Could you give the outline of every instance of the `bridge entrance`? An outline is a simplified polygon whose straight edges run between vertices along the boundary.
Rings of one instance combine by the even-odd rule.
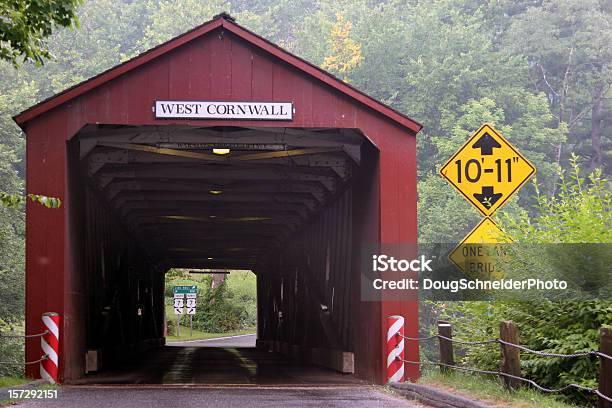
[[[406,315],[406,334],[418,335],[418,307],[415,301],[367,302],[361,301],[360,265],[363,247],[379,243],[416,242],[416,167],[415,136],[422,126],[310,64],[265,41],[224,15],[35,106],[14,117],[27,135],[27,191],[62,198],[61,209],[49,210],[28,203],[26,257],[26,331],[40,332],[40,313],[53,310],[62,316],[59,369],[62,381],[73,382],[83,378],[91,352],[108,363],[134,353],[170,353],[180,360],[181,354],[163,347],[164,274],[169,268],[250,269],[257,275],[258,324],[256,345],[259,353],[277,353],[295,364],[313,364],[349,374],[370,382],[383,383],[386,363],[384,317],[394,314]],[[25,358],[32,361],[39,353],[39,344],[28,339]],[[407,359],[418,359],[418,348],[406,350]],[[417,377],[418,370],[411,366],[407,375]],[[37,376],[36,368],[28,367],[28,376]]]

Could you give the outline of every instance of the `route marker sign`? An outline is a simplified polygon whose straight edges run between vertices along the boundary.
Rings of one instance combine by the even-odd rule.
[[[175,314],[179,315],[183,314],[184,302],[184,294],[176,293],[174,295],[174,303],[173,305]]]
[[[187,298],[187,302],[186,304],[187,310],[187,314],[190,315],[194,315],[196,311],[196,296],[198,296],[194,293],[188,293],[186,294]]]
[[[502,245],[495,245],[498,244],[511,243],[512,241],[497,225],[494,221],[487,217],[482,220],[447,257],[468,276],[475,279],[491,279],[495,280],[503,278],[504,274],[496,264],[497,256],[503,254],[503,250]]]
[[[178,315],[183,314],[183,310],[185,306],[184,298],[187,298],[187,314],[195,314],[195,300],[197,296],[197,285],[184,285],[182,286],[173,286],[174,304],[174,313]]]
[[[440,170],[441,175],[485,216],[490,216],[508,200],[535,172],[535,167],[490,125],[484,123],[468,140],[447,162]]]

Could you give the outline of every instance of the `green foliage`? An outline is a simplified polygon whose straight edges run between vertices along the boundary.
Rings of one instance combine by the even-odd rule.
[[[241,323],[241,327],[252,327],[256,325],[257,321],[257,301],[256,276],[254,273],[246,271],[233,271],[227,278],[227,291],[231,294],[230,299],[237,304],[241,305],[244,309],[246,313]]]
[[[522,210],[514,214],[503,213],[499,220],[501,228],[514,239],[515,243],[507,248],[506,255],[499,260],[500,268],[506,272],[508,277],[516,279],[527,279],[535,277],[548,280],[559,279],[568,282],[568,290],[554,294],[550,293],[549,299],[553,299],[553,295],[560,300],[564,299],[585,300],[596,298],[606,299],[612,291],[612,276],[610,272],[612,261],[612,252],[609,245],[612,241],[612,199],[610,191],[607,187],[607,180],[603,178],[599,169],[593,172],[587,177],[582,177],[577,155],[570,160],[572,170],[568,176],[560,171],[557,196],[550,197],[541,193],[537,182],[533,182],[536,198],[534,208],[535,218],[530,218],[526,211]],[[522,293],[520,299],[527,300],[536,294]]]
[[[10,339],[0,339],[0,352],[4,361],[21,363],[20,362],[24,361],[24,343],[23,339]],[[0,364],[0,376],[9,376],[22,377],[24,373],[22,364]],[[3,328],[3,332],[7,332],[7,327]]]
[[[10,61],[16,66],[20,57],[41,64],[51,56],[45,46],[45,39],[49,37],[56,26],[63,27],[78,26],[78,20],[76,16],[76,8],[81,4],[82,0],[17,0],[13,1],[3,0],[0,3],[0,52],[0,59]]]
[[[21,206],[25,203],[26,197],[31,199],[34,202],[36,202],[48,208],[59,208],[61,205],[61,200],[58,198],[35,194],[29,194],[25,197],[20,195],[14,194],[5,193],[0,191],[0,203],[6,207],[11,208],[17,208]]]
[[[508,302],[504,303],[484,302],[459,302],[435,305],[440,318],[450,320],[453,324],[453,330],[457,338],[476,341],[499,337],[499,322],[503,320],[511,320],[518,324],[520,344],[533,349],[552,353],[567,354],[597,350],[599,346],[599,327],[612,322],[612,302],[607,301],[563,302],[553,302],[544,300],[537,302]],[[521,353],[521,365],[522,375],[545,387],[558,388],[573,383],[593,388],[597,385],[599,361],[594,357],[584,357],[569,359],[553,357],[544,357],[528,353]],[[499,370],[500,354],[497,346],[481,346],[462,349],[458,354],[460,363],[466,366],[490,370]],[[593,396],[576,390],[563,394],[570,400],[583,404],[594,402]]]
[[[567,354],[596,350],[599,346],[599,328],[612,322],[612,303],[608,300],[610,292],[603,287],[601,300],[553,302],[549,300],[522,302],[475,302],[433,303],[428,313],[452,321],[457,338],[473,340],[483,340],[498,337],[498,323],[503,320],[514,320],[519,327],[521,344],[533,349],[552,353]],[[520,216],[505,214],[501,217],[501,226],[516,242],[536,244],[591,243],[612,243],[611,226],[611,196],[606,181],[597,170],[587,178],[583,178],[576,155],[571,161],[573,171],[568,178],[561,173],[557,196],[550,198],[537,193],[535,216],[530,218],[526,211],[521,211]],[[573,383],[591,388],[596,387],[599,361],[594,356],[569,359],[544,357],[522,352],[522,373],[545,387],[557,388]],[[463,364],[494,370],[499,366],[499,352],[483,352],[478,348],[469,348],[460,353],[460,359]],[[563,257],[562,250],[553,253],[539,251],[536,255],[518,254],[528,272],[532,272],[542,265],[558,265],[556,258]],[[572,401],[582,404],[593,404],[594,398],[590,395],[574,390],[566,394]],[[604,285],[611,282],[609,264],[604,262],[601,270],[589,272],[599,274],[598,279]],[[573,274],[580,270],[579,276],[586,273],[578,261],[562,258],[562,261]]]
[[[531,5],[512,18],[502,45],[512,53],[524,56],[529,62],[533,87],[538,91],[545,92],[556,121],[567,123],[570,133],[564,159],[568,158],[567,153],[573,152],[592,159],[592,154],[601,149],[592,144],[593,125],[601,123],[605,115],[610,115],[610,104],[600,113],[593,109],[597,101],[609,95],[612,75],[612,39],[611,10],[609,2],[594,0],[572,0],[556,1],[549,0]],[[609,150],[612,145],[609,132],[603,131],[603,146]],[[604,162],[610,167],[610,155]],[[609,121],[603,124],[604,128],[609,125]]]
[[[246,309],[232,299],[233,297],[227,289],[227,284],[224,280],[220,285],[213,289],[209,285],[205,290],[204,294],[198,300],[198,305],[194,319],[194,327],[204,331],[213,332],[226,332],[235,330],[241,327],[242,322],[246,321]]]
[[[602,175],[601,170],[596,170],[585,178],[582,174],[576,154],[570,158],[571,170],[568,178],[563,170],[559,172],[559,180],[558,195],[550,197],[541,193],[536,180],[534,185],[537,200],[536,209],[538,217],[530,222],[529,217],[526,211],[522,211],[519,217],[504,214],[500,221],[504,229],[516,242],[543,243],[612,243],[612,195],[608,186],[608,182]]]
[[[15,324],[19,323],[23,318],[24,296],[24,260],[23,253],[24,249],[23,230],[23,216],[20,214],[10,209],[0,208],[0,215],[4,220],[8,219],[13,221],[4,221],[0,222],[0,258],[3,262],[0,266],[0,331]]]
[[[146,27],[142,42],[145,49],[157,45],[208,21],[215,15],[225,10],[230,10],[229,2],[222,0],[208,1],[204,2],[197,0],[187,0],[179,2],[166,0],[159,1],[147,1],[147,7],[151,20],[150,25]]]
[[[193,318],[193,325],[194,329],[210,333],[219,333],[230,332],[255,326],[257,321],[256,276],[250,271],[232,271],[227,275],[220,285],[213,289],[211,275],[206,275],[195,277],[184,270],[172,269],[166,276],[165,296],[167,304],[172,304],[173,286],[180,285],[198,285],[198,294],[196,312]],[[189,326],[189,316],[184,314],[181,318],[181,325]],[[174,324],[168,324],[169,334],[173,335],[175,330]]]
[[[18,209],[0,205],[0,332],[18,323],[23,319],[24,267],[24,214]],[[8,192],[0,194],[1,203],[5,202],[4,198],[8,196],[9,204],[22,198],[22,184],[13,165],[18,161],[13,151],[0,144],[0,189]]]

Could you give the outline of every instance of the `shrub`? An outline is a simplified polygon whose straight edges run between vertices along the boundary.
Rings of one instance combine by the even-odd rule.
[[[208,332],[225,332],[237,330],[246,326],[248,315],[246,308],[237,302],[232,292],[228,290],[227,284],[227,280],[225,280],[212,290],[211,285],[207,285],[203,295],[199,296],[196,311],[193,321],[194,327],[200,330]]]

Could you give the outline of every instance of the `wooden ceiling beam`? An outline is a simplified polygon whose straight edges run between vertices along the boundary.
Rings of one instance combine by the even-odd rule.
[[[305,203],[287,203],[281,204],[273,202],[260,202],[224,203],[220,206],[219,203],[202,203],[191,201],[156,201],[152,202],[148,200],[142,199],[140,200],[130,200],[123,203],[118,209],[119,214],[124,217],[135,211],[171,211],[180,209],[187,210],[196,210],[209,215],[237,214],[260,213],[267,211],[299,215],[302,219],[306,219],[311,212]]]

